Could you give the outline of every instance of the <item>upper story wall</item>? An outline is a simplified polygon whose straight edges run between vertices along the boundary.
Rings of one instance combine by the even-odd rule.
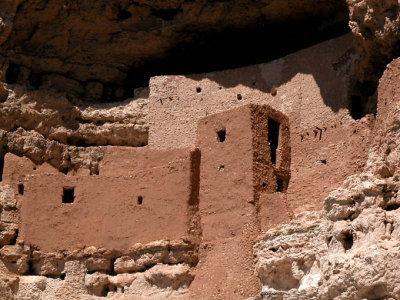
[[[150,124],[149,139],[149,145],[153,148],[176,148],[192,146],[195,144],[197,120],[211,114],[229,110],[248,103],[267,104],[288,116],[290,120],[292,131],[297,132],[331,121],[345,118],[348,114],[348,88],[349,76],[357,56],[352,36],[349,34],[338,38],[328,41],[268,63],[231,70],[187,76],[161,76],[152,78],[150,82],[150,92],[151,100],[148,119]]]
[[[200,210],[204,241],[241,236],[245,225],[256,223],[256,209],[258,200],[261,193],[274,193],[279,189],[282,193],[287,186],[290,175],[290,141],[288,119],[281,113],[267,106],[247,105],[229,111],[216,114],[204,118],[199,121],[197,133],[197,145],[201,151],[200,182]]]
[[[190,198],[197,195],[192,189],[198,189],[198,185],[191,183],[192,174],[198,166],[198,159],[194,159],[198,152],[185,149],[170,151],[157,151],[144,148],[138,149],[115,147],[107,147],[107,153],[101,163],[99,175],[90,175],[83,172],[65,175],[46,164],[32,168],[32,163],[25,158],[20,158],[11,154],[6,154],[4,176],[6,181],[10,180],[15,183],[23,184],[23,191],[19,196],[21,204],[21,218],[20,237],[28,244],[37,245],[43,252],[64,249],[74,249],[85,246],[104,247],[108,249],[127,249],[136,243],[144,243],[164,239],[180,239],[189,236],[189,226],[191,215],[190,205],[197,201]],[[62,203],[66,200],[74,203]],[[30,174],[23,177],[19,174]]]
[[[353,120],[349,113],[349,102],[348,87],[352,70],[358,54],[352,36],[349,34],[317,45],[271,62],[232,70],[187,76],[161,76],[152,78],[150,83],[149,126],[149,147],[163,149],[191,146],[195,144],[197,123],[200,119],[215,113],[227,111],[250,103],[268,105],[287,116],[290,124],[291,166],[291,178],[287,189],[288,201],[294,211],[321,209],[323,200],[331,191],[339,187],[346,177],[360,172],[366,160],[371,138],[371,130],[374,118],[368,117],[358,121]]]

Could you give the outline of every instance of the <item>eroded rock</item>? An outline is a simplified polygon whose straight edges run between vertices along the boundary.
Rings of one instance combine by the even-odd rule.
[[[145,273],[145,277],[148,282],[161,288],[165,288],[169,287],[175,290],[180,288],[189,286],[194,277],[191,273],[190,268],[186,265],[178,265],[172,266],[161,264],[157,264]]]
[[[324,201],[324,211],[317,213],[305,213],[299,216],[297,220],[269,231],[261,242],[255,245],[254,252],[257,258],[257,273],[263,284],[263,290],[258,298],[269,299],[394,299],[400,298],[400,283],[398,277],[400,234],[400,207],[397,194],[400,186],[400,166],[398,162],[400,150],[398,123],[400,114],[399,94],[394,82],[398,82],[400,73],[400,60],[396,60],[389,66],[380,83],[378,107],[388,111],[386,115],[381,111],[378,115],[375,131],[377,139],[369,154],[369,158],[363,173],[348,177],[340,188],[332,192]]]
[[[29,265],[28,263],[30,259],[30,247],[21,245],[4,245],[0,250],[0,258],[8,270],[14,273],[19,274],[26,274],[29,270]]]

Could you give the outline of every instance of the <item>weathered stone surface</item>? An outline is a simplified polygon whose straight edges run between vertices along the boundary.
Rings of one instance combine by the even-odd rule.
[[[399,14],[400,3],[395,0],[384,1],[366,0],[346,0],[349,7],[350,19],[349,25],[354,35],[356,36],[359,43],[359,49],[361,53],[361,60],[358,71],[362,80],[366,81],[370,80],[375,81],[380,78],[375,77],[381,75],[387,63],[400,55],[400,51],[398,47],[398,42],[400,38],[400,12]]]
[[[157,264],[146,272],[145,275],[146,280],[152,284],[157,286],[161,288],[171,287],[176,290],[180,288],[189,286],[194,277],[191,273],[190,268],[186,265],[181,265],[183,264],[172,266],[161,264]]]
[[[107,296],[109,280],[108,275],[99,273],[94,273],[96,274],[86,275],[85,278],[85,285],[87,288],[90,294],[97,296]]]
[[[16,208],[16,200],[14,191],[11,186],[1,184],[0,187],[0,208],[6,210]]]
[[[5,245],[0,250],[0,258],[9,271],[18,274],[24,274],[29,271],[29,267],[28,263],[30,259],[30,249],[28,246],[14,245]]]
[[[347,175],[347,163],[351,174],[359,172],[364,162],[374,118],[370,116],[356,122],[348,115],[352,90],[346,87],[359,84],[361,90],[367,88],[368,105],[374,105],[374,85],[389,60],[399,55],[399,1],[353,0],[310,1],[303,0],[241,1],[119,1],[4,0],[0,5],[0,176],[3,171],[3,156],[9,152],[30,160],[27,168],[36,170],[36,165],[48,163],[72,177],[99,175],[99,165],[107,150],[104,146],[147,146],[149,124],[159,124],[184,145],[189,137],[176,134],[156,117],[149,123],[148,108],[150,100],[167,109],[164,119],[181,125],[213,113],[227,110],[229,101],[239,106],[248,101],[270,102],[280,110],[291,112],[296,164],[288,167],[293,175],[287,192],[276,176],[262,215],[258,214],[263,201],[232,195],[252,208],[230,216],[217,188],[206,208],[194,189],[190,196],[188,230],[196,242],[159,241],[116,250],[91,247],[83,237],[75,249],[59,249],[45,253],[34,240],[24,245],[23,226],[19,209],[28,198],[18,185],[25,183],[25,174],[0,184],[0,299],[96,299],[103,296],[115,299],[216,298],[239,298],[258,289],[258,280],[236,282],[231,278],[253,273],[252,238],[260,229],[293,217],[293,210],[316,209],[321,199],[307,199],[307,195],[319,195],[337,187]],[[376,139],[364,172],[347,178],[341,187],[325,198],[323,212],[303,213],[295,221],[270,231],[255,246],[256,272],[264,287],[259,299],[400,299],[399,267],[400,223],[398,191],[400,187],[399,143],[400,103],[398,88],[400,65],[398,61],[389,66],[378,93],[379,107],[375,133]],[[285,48],[284,41],[315,34],[339,27],[347,22],[347,8],[350,13],[350,28],[358,40],[358,46],[344,49],[325,60],[323,71],[311,51],[307,56],[274,61],[254,77],[257,66],[231,71],[190,76],[179,82],[169,75],[153,78],[151,88],[133,88],[147,84],[148,75],[170,69],[169,54],[186,52],[183,44],[215,42],[229,32],[239,33],[230,51],[249,48],[242,56],[257,50],[243,42],[243,37],[253,31],[278,32],[283,36],[267,36],[270,50]],[[94,226],[84,224],[96,210],[96,205],[85,215],[62,223],[80,231],[83,227],[100,232],[105,227],[101,220]],[[227,175],[231,165],[218,161],[224,154],[215,156],[211,168],[217,173],[209,180],[218,186],[217,176]],[[121,197],[122,210],[127,211],[126,207],[151,211],[135,194],[133,199]],[[192,170],[184,184],[199,188],[200,175]],[[55,192],[62,215],[78,206],[61,204],[60,188]],[[76,195],[76,204],[86,197],[97,197],[92,189]],[[317,189],[303,181],[310,173],[322,189]],[[254,217],[254,224],[238,225],[237,220],[245,216]],[[353,162],[342,159],[343,148],[355,154]],[[39,184],[24,190],[27,194],[51,182],[40,179]],[[266,225],[258,221],[269,213],[278,215]],[[314,173],[303,172],[299,167],[309,164],[319,171]],[[179,116],[177,103],[193,110],[193,117],[183,110]],[[327,71],[342,83],[327,84]],[[250,254],[242,264],[238,253],[245,248]],[[213,203],[221,204],[220,217],[210,208]],[[188,293],[195,276],[200,280],[194,288],[197,293]],[[118,225],[118,214],[110,210],[113,224]],[[327,144],[326,133],[332,132],[334,143]],[[234,171],[240,176],[250,177],[242,168]],[[290,68],[298,59],[302,60],[301,68]],[[168,162],[168,172],[174,173],[178,170]],[[45,218],[52,218],[54,210],[46,210]],[[220,232],[207,219],[222,225]],[[120,242],[113,234],[108,234],[107,239]],[[132,161],[140,166],[141,159],[132,156]],[[277,200],[284,204],[274,207],[269,205]],[[196,121],[191,129],[194,142]],[[327,43],[326,52],[336,50]],[[210,105],[210,96],[215,100],[215,108]],[[315,66],[310,70],[310,59],[314,59]],[[356,140],[343,138],[348,133]],[[225,231],[230,220],[233,228]],[[244,155],[234,159],[242,163]],[[335,97],[334,88],[343,98]],[[204,241],[211,235],[217,240]],[[142,172],[136,172],[132,176],[143,176]],[[198,57],[194,57],[193,62],[203,61]],[[211,144],[218,144],[213,135]],[[357,70],[352,68],[358,58]],[[44,205],[33,209],[40,212]],[[330,178],[341,179],[325,183]],[[172,147],[178,144],[170,139]],[[48,204],[54,195],[49,195]]]
[[[117,292],[119,292],[123,293],[132,283],[137,277],[139,275],[135,274],[129,274],[123,273],[125,274],[118,274],[114,276],[109,276],[108,279],[110,283],[111,284],[116,287]]]
[[[1,278],[0,281],[0,295],[2,295],[3,299],[6,300],[14,300],[14,294],[12,289],[10,286],[7,281],[3,280],[3,278]]]
[[[63,255],[59,254],[45,255],[37,251],[33,251],[32,256],[32,267],[35,274],[57,278],[64,274],[65,262]]]
[[[141,264],[140,264],[133,258],[126,256],[119,258],[115,261],[114,268],[115,272],[118,273],[127,273],[131,272],[142,271],[146,269],[145,265]]]
[[[400,298],[400,282],[398,277],[400,236],[400,204],[397,196],[400,185],[400,167],[398,163],[400,150],[399,131],[400,114],[399,91],[396,84],[400,78],[400,59],[390,65],[380,82],[377,124],[375,129],[376,141],[370,152],[368,161],[363,173],[348,177],[340,188],[334,191],[325,199],[323,212],[317,213],[305,213],[296,220],[286,225],[270,230],[261,242],[256,244],[254,249],[257,260],[256,271],[263,284],[263,291],[258,298],[267,299],[394,299]]]
[[[86,107],[77,107],[68,102],[65,97],[56,94],[39,92],[27,93],[21,91],[22,95],[13,94],[6,102],[0,104],[0,116],[1,144],[4,143],[5,151],[29,157],[35,164],[49,163],[58,169],[65,172],[73,169],[82,168],[90,169],[92,173],[98,173],[98,164],[104,154],[105,149],[96,146],[110,145],[139,146],[147,145],[148,135],[148,127],[146,123],[147,99],[130,99],[123,102],[110,105],[102,104]]]
[[[105,272],[111,272],[112,268],[112,264],[111,260],[103,258],[89,257],[86,261],[86,267],[89,273],[90,272],[102,271]]]
[[[107,83],[103,95],[112,94],[111,98],[120,99],[124,94],[124,90],[120,91],[123,81],[133,81],[146,71],[137,68],[166,56],[178,46],[204,41],[210,38],[217,42],[225,36],[214,37],[212,33],[218,31],[236,32],[245,38],[245,32],[251,33],[254,29],[263,31],[266,27],[281,28],[280,24],[288,19],[297,25],[282,29],[286,33],[297,32],[301,34],[300,28],[315,30],[316,35],[327,27],[339,26],[347,21],[347,13],[344,1],[334,0],[321,2],[307,1],[248,1],[182,1],[152,1],[143,0],[132,3],[125,0],[119,0],[115,2],[101,1],[92,1],[68,3],[59,0],[45,1],[12,1],[8,0],[1,3],[1,26],[0,55],[6,56],[12,64],[29,68],[38,76],[47,73],[41,81],[46,88],[47,75],[52,76],[52,87],[79,95],[83,93],[83,83],[94,80]],[[185,55],[184,51],[178,49],[178,54]],[[89,98],[98,98],[88,93]],[[230,42],[234,45],[232,36]]]

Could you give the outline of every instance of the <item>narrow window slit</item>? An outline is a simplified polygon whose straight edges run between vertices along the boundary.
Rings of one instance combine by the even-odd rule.
[[[2,178],[4,166],[4,154],[3,156],[0,149],[0,183],[2,180]]]
[[[279,143],[279,139],[280,123],[268,117],[268,140],[270,147],[270,156],[271,162],[272,164],[276,164],[277,156],[277,150]]]
[[[143,197],[142,196],[138,196],[137,200],[139,205],[142,205],[143,203]]]
[[[277,178],[276,192],[282,192],[280,193],[284,192],[284,183],[283,179],[282,179],[278,177]]]
[[[24,195],[24,184],[23,183],[19,183],[18,186],[18,194],[23,195]]]

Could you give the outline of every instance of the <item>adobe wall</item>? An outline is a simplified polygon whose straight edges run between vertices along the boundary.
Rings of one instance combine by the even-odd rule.
[[[202,229],[202,239],[199,250],[199,264],[196,269],[196,275],[190,289],[191,296],[196,299],[206,295],[210,298],[240,299],[250,297],[258,293],[260,288],[260,283],[253,271],[253,246],[260,232],[260,225],[258,212],[259,208],[258,201],[261,193],[275,193],[276,189],[277,176],[288,179],[290,175],[290,142],[288,120],[284,115],[266,106],[246,105],[229,111],[211,115],[200,120],[198,124],[197,137],[197,146],[201,149],[199,209]],[[268,141],[271,130],[269,122],[271,118],[280,123],[279,138],[280,143],[277,147],[277,159],[272,163],[271,146]],[[222,140],[220,132],[224,132]],[[205,295],[204,287],[208,287]],[[279,210],[273,213],[280,214]]]
[[[151,100],[149,112],[149,146],[158,149],[167,149],[191,146],[195,145],[197,123],[199,119],[212,114],[230,110],[250,103],[268,105],[289,117],[291,142],[291,177],[287,191],[287,202],[293,212],[322,209],[322,200],[349,175],[360,172],[365,162],[371,139],[371,129],[373,125],[373,118],[354,121],[349,113],[348,87],[354,63],[358,57],[352,36],[349,34],[320,44],[268,63],[231,70],[186,76],[160,76],[152,78],[150,84],[150,92]]]
[[[150,85],[150,91],[151,101],[149,115],[149,143],[152,148],[177,148],[193,146],[196,140],[196,129],[198,120],[208,115],[229,110],[249,103],[266,104],[288,116],[293,124],[292,131],[299,132],[324,124],[333,120],[340,120],[348,114],[348,102],[347,95],[349,74],[357,57],[355,45],[351,33],[344,36],[322,43],[271,62],[247,67],[203,74],[196,74],[188,76],[159,76],[151,78]],[[271,93],[271,88],[276,88],[276,95]]]
[[[142,148],[137,149],[118,147],[107,147],[107,153],[100,165],[100,174],[92,176],[85,172],[65,175],[48,165],[33,166],[29,160],[9,154],[5,156],[4,181],[24,183],[23,195],[19,195],[21,206],[21,223],[19,237],[27,244],[36,245],[43,251],[71,250],[88,246],[94,246],[120,250],[129,248],[137,243],[146,243],[157,240],[168,240],[189,238],[190,221],[193,216],[190,206],[197,204],[197,199],[190,199],[197,194],[198,185],[191,183],[192,174],[197,172],[199,160],[195,158],[200,152],[187,149],[168,151],[159,151]],[[62,203],[63,187],[74,187],[75,198],[73,203]],[[139,203],[138,197],[142,197],[142,203]],[[20,174],[29,174],[23,178]]]
[[[344,179],[351,175],[360,173],[364,168],[368,153],[373,137],[372,131],[375,121],[373,116],[367,116],[359,121],[354,121],[350,117],[330,123],[324,123],[317,127],[309,129],[295,135],[291,135],[292,158],[290,183],[287,192],[287,199],[292,211],[297,212],[308,210],[321,210],[323,201],[334,189],[339,188]]]

